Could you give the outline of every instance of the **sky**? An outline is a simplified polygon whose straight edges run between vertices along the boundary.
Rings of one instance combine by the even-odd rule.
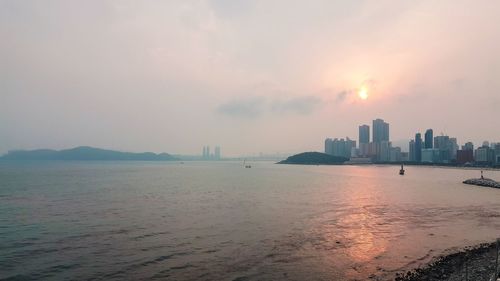
[[[322,151],[325,137],[343,137],[358,138],[358,127],[380,117],[390,124],[390,138],[397,144],[406,142],[417,133],[432,127],[435,135],[445,134],[458,138],[459,145],[469,140],[479,145],[483,140],[500,141],[500,30],[499,25],[500,1],[402,1],[262,0],[138,1],[68,0],[34,1],[0,0],[0,154],[9,150],[44,148],[61,149],[84,145],[128,151],[148,151],[181,154],[201,154],[203,145],[220,145],[224,156],[250,155],[260,153],[292,153],[306,151]],[[357,93],[367,91],[368,99],[361,99]]]

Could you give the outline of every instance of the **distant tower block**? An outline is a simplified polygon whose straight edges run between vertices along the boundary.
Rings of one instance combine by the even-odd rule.
[[[220,146],[216,146],[215,149],[214,156],[215,160],[220,160],[221,158]]]

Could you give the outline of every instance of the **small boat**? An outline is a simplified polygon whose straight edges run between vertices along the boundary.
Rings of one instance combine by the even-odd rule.
[[[245,168],[251,168],[251,165],[246,164],[246,160],[245,158],[243,164]]]
[[[403,164],[401,164],[401,168],[399,172],[400,175],[404,175],[405,174],[405,170],[404,169]]]

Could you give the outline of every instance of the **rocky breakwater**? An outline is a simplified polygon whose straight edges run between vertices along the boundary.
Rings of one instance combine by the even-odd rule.
[[[468,179],[462,182],[465,184],[468,184],[481,186],[497,188],[500,188],[500,182],[498,182],[492,179],[486,178],[478,178],[474,179]]]

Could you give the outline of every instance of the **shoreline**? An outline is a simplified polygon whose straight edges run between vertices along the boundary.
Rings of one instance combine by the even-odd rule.
[[[442,255],[435,260],[422,267],[414,269],[405,273],[400,273],[396,274],[395,281],[460,281],[465,280],[467,274],[469,280],[479,281],[483,280],[488,281],[494,276],[496,257],[495,252],[497,249],[497,242],[485,243],[470,247],[466,247],[454,253]]]

